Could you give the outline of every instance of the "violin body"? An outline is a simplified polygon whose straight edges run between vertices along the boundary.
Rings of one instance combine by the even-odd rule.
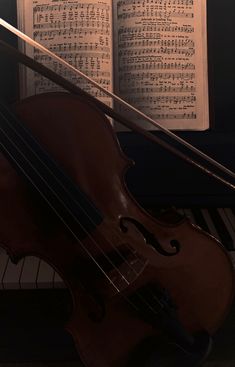
[[[51,93],[29,98],[15,106],[15,112],[19,119],[32,133],[49,154],[102,213],[102,221],[85,236],[77,240],[37,193],[32,190],[2,153],[0,160],[0,206],[0,242],[15,263],[24,256],[32,255],[40,257],[47,262],[60,274],[70,291],[73,303],[73,312],[66,328],[71,333],[82,360],[87,367],[128,367],[132,352],[147,338],[156,337],[161,338],[162,330],[158,328],[152,308],[159,303],[155,296],[155,290],[163,289],[167,291],[176,309],[177,317],[188,332],[194,334],[203,330],[212,335],[219,328],[227,314],[232,303],[234,288],[233,280],[234,276],[231,262],[222,245],[214,238],[184,219],[172,224],[162,222],[154,218],[139,206],[128,191],[125,182],[125,172],[132,163],[121,151],[109,121],[98,109],[88,104],[81,98],[65,93]],[[133,305],[138,307],[141,302],[141,316]],[[143,299],[143,294],[147,294],[147,301]]]

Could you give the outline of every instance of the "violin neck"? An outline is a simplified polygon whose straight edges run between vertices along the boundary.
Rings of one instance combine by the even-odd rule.
[[[5,104],[0,101],[0,146],[3,153],[16,169],[27,181],[32,187],[55,213],[75,238],[80,240],[85,237],[101,223],[103,219],[102,215],[85,194],[72,181],[40,145],[26,128],[7,107]]]

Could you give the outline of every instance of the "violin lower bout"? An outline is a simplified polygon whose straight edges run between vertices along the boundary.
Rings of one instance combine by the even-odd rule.
[[[76,296],[74,300],[74,313],[67,327],[74,339],[80,356],[87,367],[132,367],[131,360],[136,350],[149,338],[153,337],[160,342],[168,337],[150,308],[154,308],[157,314],[161,309],[158,304],[159,296],[159,290],[167,294],[170,307],[175,310],[176,316],[184,329],[191,335],[204,331],[211,335],[221,326],[232,302],[233,274],[229,259],[221,245],[214,243],[214,239],[210,239],[207,250],[202,248],[201,252],[197,250],[191,257],[186,258],[191,247],[189,242],[178,256],[167,259],[168,264],[164,266],[165,261],[159,263],[159,268],[147,264],[140,275],[122,292],[113,296],[105,289],[97,287],[95,296],[81,290],[72,294]],[[211,245],[214,250],[214,262],[208,261],[207,253]],[[185,227],[185,232],[192,225],[186,222]],[[203,239],[204,234],[199,229],[198,233]]]

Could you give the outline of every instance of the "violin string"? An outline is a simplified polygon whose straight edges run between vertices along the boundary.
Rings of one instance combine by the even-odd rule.
[[[136,304],[130,300],[127,296],[122,294],[120,289],[119,289],[108,275],[103,269],[86,247],[83,244],[69,226],[60,215],[57,210],[53,207],[41,191],[34,183],[22,167],[18,163],[12,155],[0,141],[0,145],[4,151],[8,152],[7,153],[18,167],[23,173],[44,199],[50,207],[51,207],[58,217],[71,233],[83,249],[92,260],[108,281],[114,288],[117,292],[117,293],[121,294],[122,298],[126,300],[137,312],[140,311]],[[158,313],[145,298],[142,297],[139,292],[134,293],[141,299],[150,310],[155,315]],[[161,304],[158,300],[158,302],[161,308]],[[121,278],[124,278],[123,274]],[[1,127],[0,130],[2,130]]]
[[[69,91],[73,94],[83,95],[83,93],[90,102],[89,96],[91,98],[91,96],[83,91],[83,92],[76,86],[69,82],[65,79],[60,76],[60,77],[49,69],[34,61],[28,57],[22,54],[18,51],[6,44],[3,45],[0,41],[1,46],[4,46],[4,52],[9,51],[11,56],[14,55],[14,58],[35,71],[36,71],[55,82],[56,84],[60,85],[64,88]],[[100,109],[106,114],[111,116],[111,112],[109,111],[108,107],[100,102],[96,101]],[[129,265],[129,264],[123,256],[116,247],[114,247],[116,252],[118,252],[121,258]],[[220,180],[231,187],[235,187],[223,180],[217,176]],[[155,138],[155,135],[151,135],[152,138]],[[161,142],[153,140],[159,144]],[[128,120],[127,128],[130,122]],[[208,173],[211,174],[211,173],[208,169]],[[143,133],[140,131],[141,135]],[[214,178],[216,176],[213,174]],[[143,266],[145,264],[142,262]],[[117,116],[114,117],[117,119]],[[147,137],[150,139],[150,136]],[[105,108],[102,106],[106,106]],[[192,163],[192,161],[189,162]],[[139,260],[140,262],[140,257]]]
[[[118,97],[114,95],[111,94],[112,98],[119,100],[124,104],[125,104],[131,109],[146,119],[155,126],[156,126],[161,130],[171,137],[179,142],[195,153],[203,158],[215,166],[234,178],[235,174],[227,168],[215,160],[209,157],[205,154],[191,145],[187,142],[180,138],[176,135],[168,130],[164,128],[155,121],[151,119],[147,116],[131,106],[127,103]],[[13,30],[6,27],[5,21],[3,21],[0,17],[0,24],[11,31]],[[95,86],[100,89],[104,92],[107,93],[107,91],[98,85]],[[91,80],[89,81],[95,85],[94,81]],[[71,65],[67,63],[67,67],[71,67]],[[52,57],[55,57],[57,55],[52,54]],[[61,63],[63,60],[59,58]],[[78,74],[78,70],[75,69],[75,70]],[[225,181],[220,180],[225,183],[227,182]],[[81,76],[86,77],[84,74]],[[101,267],[100,271],[101,270],[103,272]],[[18,33],[17,35],[20,37]],[[136,309],[135,305],[134,306]]]
[[[72,65],[67,62],[39,43],[35,41],[24,33],[20,31],[1,18],[0,19],[0,24],[5,28],[27,43],[48,55],[53,59],[57,60],[62,65],[69,69],[76,74],[80,76],[93,85],[98,89],[107,95],[120,103],[140,116],[167,135],[171,138],[187,148],[203,159],[233,178],[235,178],[235,173],[214,159],[210,157],[186,141],[178,136],[174,133],[163,126],[158,122],[131,105],[124,100],[120,97],[104,88],[91,78],[77,69]]]
[[[157,122],[152,119],[137,109],[130,105],[119,97],[103,88],[97,83],[90,78],[59,57],[38,43],[33,40],[29,37],[12,26],[1,18],[0,19],[0,24],[7,29],[15,34],[26,42],[48,54],[53,58],[58,59],[60,63],[64,64],[67,67],[71,69],[94,85],[99,89],[108,95],[121,103],[145,119],[168,135],[175,140],[179,142],[203,158],[233,177],[235,177],[234,173],[222,165],[199,150],[194,147],[190,144],[167,129],[163,127]],[[112,281],[92,256],[92,258],[105,276],[115,287],[118,291],[118,288],[114,285]],[[121,274],[122,278],[126,280],[124,276],[120,273],[119,269],[115,265],[116,270]],[[104,253],[105,257],[107,255]]]
[[[64,224],[88,255],[92,259],[108,280],[116,289],[119,293],[120,291],[115,285],[93,256],[74,232],[69,226],[59,213],[55,207],[53,206],[40,189],[34,182],[26,172],[23,167],[19,164],[6,147],[0,142],[3,150],[7,152],[7,153],[19,168],[21,171],[27,178],[43,198]],[[71,214],[78,224],[82,226],[73,215],[70,210],[58,196],[55,192],[52,187],[50,187],[44,179],[27,158],[18,148],[12,140],[8,137],[0,125],[0,130],[11,143],[24,158],[33,169],[48,187],[54,194],[57,198],[64,206],[67,211]],[[107,256],[103,251],[94,240],[90,235],[90,234],[86,232],[85,228],[83,228],[89,237],[99,249],[102,252],[104,256]],[[110,263],[115,269],[115,270],[119,271],[111,261],[108,256],[107,259]],[[8,122],[4,115],[0,112],[0,116],[7,122]],[[124,278],[123,274],[119,274]],[[129,282],[125,279],[127,283]]]
[[[96,260],[79,239],[66,222],[60,215],[56,209],[53,206],[47,199],[41,191],[35,184],[22,167],[18,163],[14,158],[11,153],[5,148],[4,149],[15,163],[21,170],[31,183],[33,185],[48,204],[54,211],[64,224],[67,227],[74,237],[98,267],[118,292],[119,293],[122,291],[118,288]],[[83,228],[87,235],[93,242],[96,246],[102,253],[121,277],[128,285],[130,284],[125,277],[100,247],[91,235]],[[151,305],[137,292],[136,294],[151,310]],[[20,152],[28,162],[32,168],[36,171],[38,175],[42,178],[39,172],[33,167],[29,161],[22,152]],[[15,144],[9,137],[8,138],[18,151],[19,151],[18,147]],[[24,140],[18,133],[14,128],[13,129],[21,140]],[[126,260],[123,256],[123,258],[131,269],[131,264]],[[0,113],[0,114],[8,124],[8,120]],[[5,133],[0,126],[0,129],[5,136],[7,135]],[[137,275],[139,275],[133,267],[132,269]],[[78,219],[73,216],[76,221]],[[35,153],[31,150],[33,154]],[[46,168],[50,171],[48,167]],[[69,210],[68,208],[65,209]]]
[[[62,183],[58,181],[58,179],[45,163],[45,162],[41,160],[40,156],[33,151],[30,146],[21,135],[19,135],[18,131],[13,127],[15,126],[11,126],[11,127],[15,133],[18,137],[18,138],[22,140],[31,152],[31,154],[36,155],[37,157],[40,161],[51,174],[52,174],[56,181],[62,185],[68,194],[70,194],[68,190],[64,186]],[[135,269],[116,247],[108,240],[108,242],[115,250],[133,272],[138,276],[139,274]],[[96,242],[95,242],[98,249],[102,251],[103,255],[105,255],[107,259],[116,270],[118,269],[118,272],[125,281],[125,277],[113,263],[103,251]],[[94,223],[92,220],[76,200],[75,198],[75,201],[72,195],[70,195],[74,201],[78,204],[83,211],[86,216]],[[94,239],[90,236],[88,232],[86,231],[87,236],[89,236],[94,243]],[[12,113],[9,110],[9,112],[13,118],[14,117]],[[42,196],[43,196],[39,189],[38,190]],[[140,296],[141,299],[144,300],[143,297]],[[5,118],[6,123],[8,123],[8,122]],[[58,214],[55,209],[56,214],[58,215]],[[127,282],[126,280],[127,284],[129,284],[128,280]],[[42,176],[38,173],[40,177]],[[144,264],[142,265],[146,265],[146,263]],[[91,257],[90,253],[89,256]],[[14,144],[13,141],[12,144]]]
[[[53,178],[63,189],[73,201],[79,207],[83,213],[93,226],[95,226],[96,225],[94,221],[89,215],[86,210],[82,207],[80,203],[68,189],[52,170],[46,165],[45,161],[41,159],[41,158],[37,152],[31,148],[31,147],[28,143],[11,124],[11,127],[14,132],[18,137],[25,145],[30,150],[32,155],[34,155],[47,170],[53,177]],[[135,269],[123,255],[115,245],[108,239],[106,239],[108,244],[113,248],[120,257],[129,267],[132,270],[138,275],[138,274],[135,270]],[[90,237],[89,234],[81,224],[76,218],[77,221],[84,230],[88,237]],[[143,266],[147,263],[143,261],[143,260],[136,256],[135,257],[141,261]],[[15,117],[13,113],[9,110],[8,112],[14,120]],[[122,240],[122,239],[119,234],[117,239]],[[21,127],[26,131],[27,131],[22,124]],[[132,255],[136,255],[133,252],[132,250]],[[98,228],[98,232],[100,232],[99,227]],[[73,218],[75,219],[74,215]],[[101,253],[105,254],[104,252]],[[5,121],[8,123],[6,120]]]
[[[94,85],[99,89],[105,93],[129,108],[158,128],[173,139],[177,141],[187,147],[187,148],[203,158],[227,174],[234,178],[235,174],[227,168],[215,160],[205,154],[198,149],[194,147],[190,144],[167,129],[162,126],[154,120],[137,109],[130,105],[119,97],[103,88],[97,83],[78,70],[68,63],[41,45],[34,41],[23,33],[19,31],[6,22],[0,17],[0,25],[1,25],[9,30],[25,41],[37,48],[48,54],[53,58],[58,58],[59,62],[63,64],[67,67],[71,69],[76,73],[80,75]],[[226,181],[222,179],[219,181],[226,183]],[[215,175],[214,175],[215,178],[220,177]],[[233,187],[233,185],[228,185]],[[100,270],[103,272],[103,269]]]
[[[24,169],[2,143],[0,143],[2,147],[7,153],[31,183],[55,213],[60,219],[76,240],[87,254],[92,260],[95,264],[118,293],[121,293],[121,291],[112,280],[95,258],[86,247],[73,231],[68,224],[45,196],[40,189],[31,178]],[[15,144],[4,131],[0,125],[0,130],[11,143],[15,148],[24,158],[30,165],[38,175],[50,189],[54,192],[53,188],[48,185],[38,171],[32,165],[25,155],[19,149]],[[84,229],[84,230],[92,241],[93,241],[96,246],[103,254],[111,264],[114,268],[121,276],[121,277],[128,285],[130,284],[123,274],[119,270],[113,263],[110,258],[106,255],[90,234]],[[154,310],[150,303],[137,291],[136,294],[139,299],[144,302],[151,312],[158,313],[158,311]],[[128,297],[122,295],[123,298],[136,309],[136,305],[131,301],[130,301]],[[0,110],[0,116],[4,119],[7,124],[9,124],[8,120],[7,120]],[[25,140],[18,134],[18,132],[13,128],[16,133],[21,140]],[[160,302],[157,297],[155,297],[158,301],[160,306]],[[150,290],[151,295],[156,296],[154,295]],[[77,222],[77,218],[73,218],[76,220]],[[134,268],[132,270],[136,272]],[[137,272],[136,275],[140,275]],[[35,153],[32,151],[33,155]],[[50,169],[47,167],[48,171]],[[70,214],[74,217],[72,213]],[[128,263],[129,267],[131,265]],[[68,208],[65,209],[69,210]]]
[[[121,292],[121,291],[115,284],[105,271],[102,268],[93,256],[89,252],[69,226],[60,215],[57,211],[51,204],[44,195],[24,169],[18,162],[5,146],[0,141],[0,145],[5,152],[10,156],[12,160],[19,168],[23,173],[44,199],[53,210],[63,223],[68,229],[84,250],[93,261],[100,271],[101,271],[108,281],[127,303],[137,312],[143,313],[143,310],[141,311],[140,307],[127,296]],[[150,293],[153,297],[157,304],[157,308],[153,305],[141,294],[139,290],[134,293],[147,307],[150,313],[153,317],[153,320],[164,308],[164,306],[158,298],[150,289]],[[14,143],[5,133],[0,126],[0,129],[2,132],[11,142],[18,150]],[[3,117],[1,111],[0,116]],[[146,290],[149,291],[149,286]]]

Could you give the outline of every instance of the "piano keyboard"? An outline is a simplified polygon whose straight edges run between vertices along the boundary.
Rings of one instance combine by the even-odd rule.
[[[12,263],[9,257],[2,248],[0,251],[0,290],[9,289],[33,289],[37,288],[41,289],[50,288],[65,288],[64,283],[60,276],[56,273],[52,267],[45,262],[36,257],[30,256],[24,258],[16,265]]]
[[[45,262],[35,257],[30,256],[23,259],[16,265],[12,263],[9,257],[3,249],[0,249],[0,289],[27,289],[60,288],[65,288],[63,281],[59,275]],[[235,209],[225,208],[214,208],[206,209],[195,208],[193,209],[177,209],[179,213],[187,216],[194,223],[218,239],[226,248],[231,256],[235,268]]]

